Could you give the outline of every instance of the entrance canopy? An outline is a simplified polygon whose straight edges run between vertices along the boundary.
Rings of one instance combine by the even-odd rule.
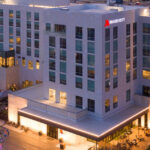
[[[94,140],[99,141],[106,137],[114,132],[119,129],[148,112],[149,107],[145,107],[133,105],[121,111],[122,112],[117,113],[110,117],[106,119],[97,120],[93,118],[90,117],[90,116],[83,119],[79,121],[71,121],[67,119],[62,118],[58,116],[55,116],[55,114],[51,114],[51,115],[35,110],[31,109],[27,107],[22,109],[18,112],[20,116],[22,116],[41,122],[58,128],[77,134]]]

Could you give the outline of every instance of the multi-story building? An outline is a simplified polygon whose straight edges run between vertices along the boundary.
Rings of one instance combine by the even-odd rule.
[[[54,2],[44,1],[12,1],[6,0],[0,4],[0,78],[0,86],[4,89],[8,89],[15,83],[18,88],[26,87],[34,84],[34,86],[22,89],[9,95],[8,117],[10,122],[11,121],[56,138],[64,137],[65,142],[75,143],[79,143],[87,140],[87,138],[98,141],[110,136],[118,130],[131,123],[137,125],[150,128],[149,100],[150,92],[150,23],[149,8],[145,7],[117,5],[111,6],[103,4],[71,4],[70,6],[68,1]]]

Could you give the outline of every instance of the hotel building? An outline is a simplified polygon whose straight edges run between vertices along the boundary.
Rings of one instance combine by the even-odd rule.
[[[150,128],[150,114],[149,110],[150,96],[150,21],[149,8],[145,7],[117,5],[111,6],[104,4],[69,4],[68,0],[60,1],[51,1],[47,0],[41,1],[9,0],[1,1],[0,9],[0,89],[8,89],[15,84],[19,88],[24,88],[8,95],[8,117],[10,121],[20,124],[38,132],[40,131],[45,134],[54,138],[58,139],[62,137],[66,143],[78,144],[89,139],[99,142],[104,139],[111,140],[111,136],[128,124]]]

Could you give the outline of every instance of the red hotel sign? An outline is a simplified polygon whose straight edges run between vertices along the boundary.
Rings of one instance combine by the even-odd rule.
[[[126,21],[125,20],[125,18],[120,18],[118,19],[110,20],[106,19],[105,22],[104,28],[105,27],[111,26],[109,25],[111,24],[118,23]]]

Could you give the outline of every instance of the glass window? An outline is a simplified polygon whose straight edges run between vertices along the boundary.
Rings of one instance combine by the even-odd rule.
[[[39,48],[39,41],[37,40],[34,41],[34,46],[35,48]]]
[[[64,48],[65,50],[66,46],[66,39],[64,38],[60,38],[60,48]]]
[[[34,34],[34,38],[37,39],[39,39],[39,32],[35,32]]]
[[[0,42],[3,42],[3,34],[0,34]]]
[[[50,102],[53,102],[53,104],[56,100],[56,90],[52,89],[49,89],[49,98]]]
[[[148,33],[149,35],[150,31],[150,24],[146,23],[143,23],[143,33]]]
[[[137,55],[137,47],[133,47],[133,57],[136,57]]]
[[[126,92],[126,102],[130,101],[130,96],[131,98],[130,94],[131,96],[131,92],[129,88]]]
[[[31,38],[31,30],[27,30],[27,38]]]
[[[105,42],[105,54],[111,53],[110,52],[110,42]]]
[[[55,60],[49,60],[49,69],[54,70],[55,70]]]
[[[95,53],[95,43],[93,42],[88,42],[88,53]]]
[[[105,112],[109,112],[110,110],[110,101],[111,100],[107,99],[105,101]]]
[[[62,60],[66,61],[66,50],[60,50],[60,60]]]
[[[27,56],[31,56],[31,48],[27,48]]]
[[[46,23],[46,27],[45,27],[47,32],[48,30],[50,33],[51,29],[51,24],[50,23]]]
[[[150,56],[150,47],[148,46],[143,46],[143,56]]]
[[[142,71],[143,78],[146,79],[150,80],[150,70],[146,70],[146,69]]]
[[[50,47],[49,50],[49,58],[55,58],[55,49]]]
[[[118,51],[118,40],[114,40],[113,43],[113,51]]]
[[[20,11],[16,11],[16,18],[20,18],[21,16]]]
[[[27,29],[31,29],[31,21],[27,21]]]
[[[105,57],[105,66],[109,66],[110,64],[110,54],[106,54]]]
[[[76,75],[82,76],[82,66],[80,66],[76,65]]]
[[[0,26],[0,33],[3,33],[3,26]]]
[[[21,38],[20,37],[16,37],[16,44],[20,45],[21,43]]]
[[[130,60],[129,60],[127,61],[126,62],[126,72],[130,70]]]
[[[24,57],[22,57],[22,66],[25,66],[26,65],[26,61]]]
[[[20,36],[21,34],[20,33],[20,29],[18,28],[16,28],[16,36]]]
[[[82,41],[80,40],[76,40],[76,51],[82,51]]]
[[[82,78],[76,77],[76,88],[78,88],[82,89]]]
[[[110,68],[106,68],[105,71],[105,79],[109,79],[110,77]]]
[[[110,39],[110,29],[108,28],[106,29],[105,30],[105,41],[109,41]]]
[[[39,30],[39,22],[34,22],[34,28],[35,30]]]
[[[66,75],[64,74],[60,74],[60,84],[62,84],[66,85]]]
[[[14,40],[13,41],[13,36],[9,36],[9,43],[13,44]]]
[[[28,69],[33,70],[33,62],[29,60],[28,63]]]
[[[93,55],[88,54],[88,65],[93,66],[95,65],[95,56]]]
[[[126,40],[126,47],[130,47],[130,37],[127,37]]]
[[[9,19],[9,26],[13,26],[13,19]],[[0,25],[2,25],[2,20],[0,18]]]
[[[9,10],[9,17],[12,18],[13,18],[13,10]]]
[[[113,30],[113,37],[114,39],[118,38],[118,27],[114,27]]]
[[[145,67],[150,68],[150,57],[143,57],[143,67]]]
[[[137,66],[137,58],[134,58],[133,61],[133,68],[136,68]]]
[[[55,32],[62,33],[66,33],[66,26],[64,25],[55,24]]]
[[[93,78],[94,80],[95,76],[95,69],[91,67],[88,67],[88,78]]]
[[[126,81],[127,83],[130,82],[130,71],[126,72]]]
[[[135,68],[133,71],[133,80],[137,79],[137,70]]]
[[[95,29],[93,28],[89,28],[87,29],[88,35],[88,40],[94,41],[95,39]]]
[[[60,72],[66,73],[66,62],[60,62]]]
[[[39,57],[39,49],[35,49],[34,53],[34,57]]]
[[[2,18],[3,14],[3,9],[0,9],[0,15]]]
[[[105,81],[105,90],[107,93],[110,89],[110,80],[106,80],[108,81]]]
[[[31,20],[31,12],[27,12],[26,14],[27,20]]]
[[[119,63],[118,62],[118,53],[113,53],[113,64]]]
[[[49,75],[49,81],[55,82],[55,72],[51,72],[50,70]]]
[[[76,63],[82,64],[82,54],[80,53],[76,53]]]
[[[67,93],[66,92],[62,92],[61,90],[60,95],[60,102],[61,104],[65,104],[66,106],[67,102]]]
[[[118,86],[118,78],[116,77],[114,78],[113,79],[113,88],[117,88]]]
[[[143,44],[150,45],[150,35],[143,35]]]
[[[0,51],[4,50],[3,49],[3,43],[0,43]]]
[[[130,35],[130,24],[127,24],[126,27],[126,34],[127,36]]]
[[[27,39],[27,46],[30,47],[31,47],[31,39]]]
[[[91,80],[88,80],[88,91],[94,92],[95,90],[95,81]]]
[[[55,37],[50,36],[49,39],[49,46],[55,47]]]
[[[137,22],[133,23],[133,34],[136,34],[137,32],[137,23],[135,23]]]
[[[135,34],[133,37],[133,45],[136,45],[137,43],[137,36]]]
[[[78,39],[82,39],[82,27],[76,27],[76,32],[75,30],[76,34],[76,38]]]
[[[113,68],[113,76],[117,76],[118,74],[118,65],[114,65]]]
[[[82,104],[83,106],[83,101],[82,97],[78,96],[76,96],[76,107],[78,108],[82,108],[83,107]]]
[[[3,25],[3,18],[0,18],[0,25]],[[11,21],[12,21],[12,20],[11,19]],[[11,25],[11,22],[10,23]]]
[[[20,46],[16,46],[16,53],[19,54],[21,53],[21,49]]]
[[[89,99],[88,100],[88,111],[95,112],[95,100]]]
[[[20,27],[21,25],[20,19],[19,21],[17,18],[16,23],[16,27]]]
[[[9,45],[9,50],[14,50],[13,45]]]
[[[118,96],[113,96],[113,108],[117,108],[118,106]]]
[[[130,48],[127,48],[126,51],[126,59],[129,59],[130,57]]]
[[[39,21],[39,13],[37,12],[35,13],[34,14],[34,19],[35,21]]]
[[[36,69],[39,70],[40,68],[40,64],[39,60],[36,60]]]

